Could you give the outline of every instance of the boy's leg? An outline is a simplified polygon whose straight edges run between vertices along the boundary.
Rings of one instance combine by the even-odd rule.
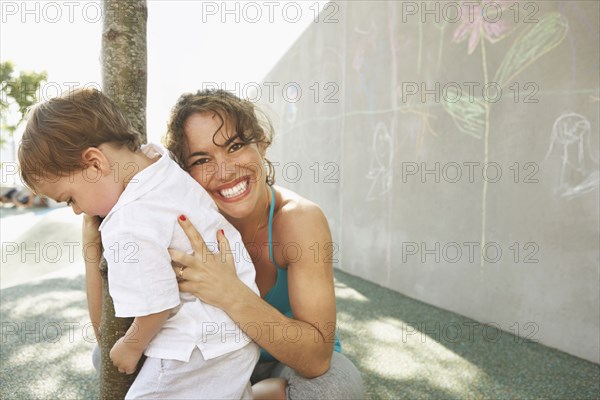
[[[250,376],[258,358],[258,349],[255,344],[251,343],[241,349],[210,360],[205,360],[200,352],[196,347],[188,363],[175,360],[165,360],[148,357],[135,381],[126,396],[127,399],[252,399]]]
[[[282,378],[268,378],[256,383],[252,387],[252,392],[254,400],[287,400],[287,381]]]
[[[98,345],[95,345],[92,354],[92,363],[97,373],[99,374],[100,372],[101,359],[100,358],[100,350]]]
[[[251,379],[253,396],[255,400],[286,398],[286,389],[287,381],[281,378],[270,378],[274,368],[281,363],[274,361],[262,361],[257,364],[252,374]]]

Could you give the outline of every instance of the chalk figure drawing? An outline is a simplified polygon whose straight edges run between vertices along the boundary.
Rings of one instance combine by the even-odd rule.
[[[367,178],[372,181],[371,185],[367,194],[367,200],[374,200],[387,193],[391,190],[392,184],[393,144],[393,139],[385,123],[379,122],[376,127],[374,132],[371,153],[371,160]]]
[[[592,191],[599,186],[598,158],[593,153],[590,138],[591,126],[589,121],[580,114],[569,112],[562,115],[554,122],[549,149],[544,159],[549,157],[555,148],[560,152],[562,162],[560,170],[559,183],[556,191],[560,196],[570,198],[579,196]]]
[[[392,163],[393,153],[392,136],[386,124],[380,121],[375,126],[372,138],[370,166],[366,178],[372,182],[366,196],[367,201],[376,200],[386,193],[390,192],[392,185]],[[374,53],[378,59],[387,55],[382,46],[377,47],[378,39],[378,33],[377,26],[371,17],[368,29],[353,28],[358,33],[365,36],[360,41],[353,58],[352,66],[354,70],[358,75],[362,94],[366,100],[369,110],[374,110],[376,107],[376,89],[372,81],[366,78],[370,73],[364,69],[371,67],[366,61],[368,53]],[[391,76],[395,76],[395,71],[393,71]],[[392,69],[395,69],[392,64]]]

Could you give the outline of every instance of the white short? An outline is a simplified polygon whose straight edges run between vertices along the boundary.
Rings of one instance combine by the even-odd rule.
[[[250,343],[243,348],[213,359],[205,360],[198,348],[194,349],[189,362],[147,357],[137,377],[126,395],[125,399],[252,399],[250,377],[259,357],[258,345]]]

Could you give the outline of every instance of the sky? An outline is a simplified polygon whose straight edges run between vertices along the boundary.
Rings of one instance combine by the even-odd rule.
[[[148,140],[157,142],[164,133],[170,108],[182,93],[194,91],[215,83],[242,96],[251,83],[259,83],[311,23],[327,1],[198,1],[148,0],[147,48],[148,52],[148,83],[147,126]],[[100,58],[102,23],[102,7],[100,1],[12,1],[0,0],[0,61],[13,61],[17,70],[46,71],[49,77],[39,92],[39,100],[46,100],[72,88],[86,86],[101,87],[101,69]],[[10,151],[3,149],[3,162],[10,158]]]

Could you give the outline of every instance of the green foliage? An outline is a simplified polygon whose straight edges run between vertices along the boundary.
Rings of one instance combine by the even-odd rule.
[[[29,72],[21,71],[18,76],[15,76],[14,66],[12,62],[8,61],[0,63],[0,112],[2,115],[2,132],[8,132],[11,136],[24,119],[29,107],[38,102],[37,94],[42,82],[48,78],[46,72]],[[18,119],[16,123],[8,123],[8,114],[12,111],[11,106],[16,105],[18,115]],[[5,138],[1,138],[0,146],[5,143]]]

